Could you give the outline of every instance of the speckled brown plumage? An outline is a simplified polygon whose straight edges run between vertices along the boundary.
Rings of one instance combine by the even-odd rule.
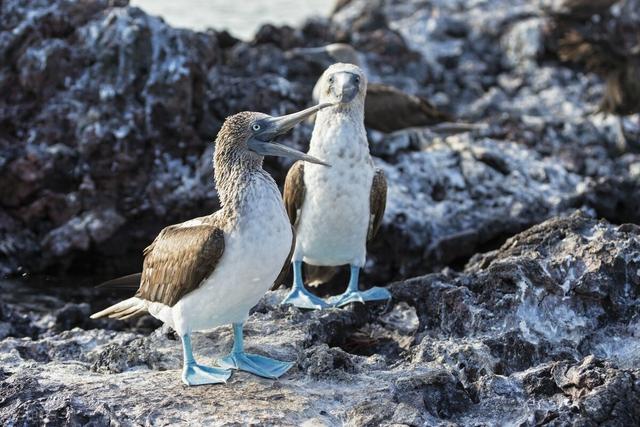
[[[369,241],[375,237],[381,225],[386,207],[387,191],[387,183],[383,170],[377,169],[374,175],[370,195],[370,205],[371,219],[367,239]]]
[[[304,163],[298,160],[290,169],[285,180],[283,195],[284,204],[291,223],[294,228],[297,224],[298,215],[303,203],[305,191],[304,182]]]
[[[455,121],[452,116],[439,110],[423,98],[403,92],[391,86],[377,83],[370,83],[367,88],[367,92],[365,100],[365,127],[388,133],[407,128],[429,126],[441,123]]]

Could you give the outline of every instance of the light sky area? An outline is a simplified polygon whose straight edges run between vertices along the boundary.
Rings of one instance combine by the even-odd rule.
[[[170,24],[174,26],[202,30],[209,28],[220,30],[226,29],[236,37],[247,40],[251,39],[259,27],[264,23],[296,25],[302,23],[307,17],[315,15],[328,15],[334,4],[333,0],[190,0],[131,0],[130,4],[141,8],[151,15],[160,15]]]

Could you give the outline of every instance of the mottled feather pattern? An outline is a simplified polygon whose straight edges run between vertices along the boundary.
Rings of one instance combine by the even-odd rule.
[[[271,290],[274,290],[278,288],[283,284],[290,269],[291,261],[292,256],[295,249],[296,235],[295,228],[292,224],[291,229],[293,237],[290,250],[288,255],[281,270],[272,287]]]
[[[634,114],[640,110],[640,37],[637,14],[634,15],[634,2],[623,2],[618,16],[614,16],[609,7],[616,1],[601,0],[597,1],[575,0],[567,3],[567,13],[554,16],[548,38],[553,49],[555,40],[558,40],[556,49],[559,59],[564,62],[582,65],[589,71],[599,74],[605,81],[605,93],[599,109],[604,112],[620,115]],[[598,19],[593,18],[598,14]]]

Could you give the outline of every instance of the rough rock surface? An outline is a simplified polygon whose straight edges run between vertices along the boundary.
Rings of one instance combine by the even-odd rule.
[[[296,362],[295,367],[277,382],[236,372],[227,385],[187,387],[180,382],[180,342],[140,324],[126,326],[113,321],[94,322],[82,316],[77,322],[58,322],[60,311],[85,313],[104,306],[109,298],[90,298],[89,293],[52,296],[51,288],[29,299],[25,293],[11,296],[5,304],[13,314],[8,323],[17,327],[0,341],[0,424],[23,425],[47,418],[55,423],[192,424],[222,425],[237,424],[300,425],[307,422],[323,425],[600,425],[621,426],[634,425],[640,417],[640,226],[630,225],[615,226],[578,211],[568,216],[554,218],[512,237],[497,250],[473,257],[462,272],[444,271],[389,285],[394,298],[388,306],[372,305],[312,312],[277,305],[284,292],[269,292],[253,312],[246,327],[248,350]],[[233,338],[229,327],[223,327],[193,335],[196,358],[206,364],[229,350]],[[28,315],[27,327],[19,320]],[[116,325],[128,331],[112,330]]]
[[[638,183],[640,164],[632,142],[625,154],[616,146],[615,119],[595,113],[604,87],[598,76],[560,65],[545,38],[547,5],[543,2],[495,0],[487,1],[348,1],[330,18],[314,18],[299,28],[264,26],[252,42],[241,42],[225,32],[176,29],[121,0],[59,1],[5,1],[0,4],[0,205],[0,273],[59,271],[125,273],[139,269],[141,249],[166,225],[214,210],[218,204],[211,180],[212,141],[225,116],[247,109],[281,114],[305,106],[320,70],[316,64],[288,54],[287,49],[338,41],[351,43],[364,54],[371,81],[382,81],[423,96],[462,119],[488,125],[471,133],[444,138],[423,129],[411,129],[388,135],[371,134],[372,149],[390,178],[390,197],[381,239],[373,245],[368,277],[379,282],[435,271],[453,263],[460,265],[477,250],[494,248],[509,236],[554,215],[585,205],[615,222],[638,221]],[[295,146],[306,147],[311,128],[299,127],[288,137]],[[270,159],[267,166],[280,183],[288,165]],[[633,137],[637,115],[624,119],[628,136]]]
[[[624,119],[629,144],[622,151],[616,141],[615,118],[596,113],[604,88],[599,77],[559,63],[546,30],[548,1],[504,0],[344,1],[331,18],[312,19],[300,28],[264,26],[252,42],[241,42],[224,32],[175,29],[120,0],[6,0],[0,2],[0,275],[22,272],[90,273],[89,277],[0,281],[0,425],[160,424],[375,425],[635,425],[640,417],[640,227],[640,171],[638,114]],[[296,363],[292,371],[276,382],[236,373],[227,385],[189,388],[179,382],[180,344],[150,317],[124,322],[88,319],[88,315],[121,297],[90,289],[100,278],[139,269],[141,249],[167,224],[212,211],[218,206],[211,180],[212,141],[225,116],[244,109],[282,113],[306,106],[319,71],[314,64],[287,54],[289,48],[348,41],[364,54],[370,78],[423,96],[466,121],[486,124],[471,132],[447,137],[428,129],[410,129],[387,135],[370,133],[371,149],[390,181],[387,210],[379,237],[372,245],[364,281],[388,286],[394,297],[390,305],[355,305],[343,310],[304,312],[278,306],[284,291],[270,292],[253,311],[247,326],[247,348]],[[231,331],[224,327],[193,336],[197,358],[210,364],[231,347]],[[300,149],[306,146],[311,127],[302,125],[287,138]],[[267,167],[281,183],[288,165],[270,159]]]

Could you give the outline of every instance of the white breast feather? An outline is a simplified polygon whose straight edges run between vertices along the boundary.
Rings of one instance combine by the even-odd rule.
[[[327,266],[349,264],[363,266],[366,258],[366,239],[370,217],[370,204],[369,199],[374,170],[368,147],[364,125],[353,120],[348,115],[319,115],[313,133],[309,154],[319,157],[331,164],[330,168],[306,163],[304,169],[305,198],[300,214],[294,259],[301,260],[310,264]]]

